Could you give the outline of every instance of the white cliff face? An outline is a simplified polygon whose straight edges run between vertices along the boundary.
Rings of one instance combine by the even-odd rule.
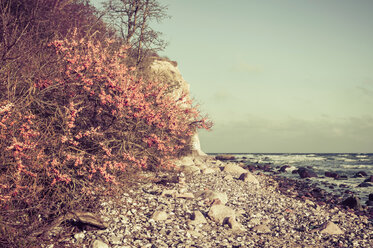
[[[156,80],[159,80],[160,82],[169,84],[170,86],[173,90],[172,94],[173,94],[175,98],[179,98],[183,94],[187,94],[188,96],[190,92],[189,90],[190,86],[189,85],[183,78],[180,72],[177,67],[174,66],[174,65],[167,61],[157,60],[156,60],[152,63],[151,68],[152,78]]]
[[[172,94],[175,98],[180,98],[183,94],[187,94],[189,99],[190,90],[190,86],[183,78],[178,68],[168,61],[162,60],[155,60],[151,66],[152,79],[157,80],[164,83],[168,83],[172,90]],[[193,153],[201,156],[206,155],[201,149],[198,133],[197,133],[192,136],[191,143],[192,151]]]
[[[194,152],[198,154],[196,155],[202,156],[206,156],[207,154],[202,151],[199,138],[198,133],[195,133],[192,138],[191,140],[192,150]]]

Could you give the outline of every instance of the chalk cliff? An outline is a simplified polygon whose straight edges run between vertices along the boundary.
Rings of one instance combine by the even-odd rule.
[[[169,61],[165,60],[155,60],[150,67],[150,72],[152,79],[157,80],[161,82],[166,83],[170,85],[170,89],[172,89],[172,95],[176,98],[178,98],[184,94],[190,95],[190,85],[185,81],[180,72],[177,66],[173,63]],[[198,133],[195,133],[191,140],[191,146],[193,154],[202,156],[207,154],[202,151],[198,135]]]

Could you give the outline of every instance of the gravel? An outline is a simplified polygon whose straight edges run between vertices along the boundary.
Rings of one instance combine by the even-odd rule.
[[[204,174],[197,170],[187,170],[195,173],[179,173],[179,183],[175,182],[157,184],[148,180],[140,182],[129,188],[118,200],[108,199],[102,199],[100,214],[102,219],[107,222],[108,228],[104,230],[83,231],[45,247],[51,248],[58,247],[62,244],[66,247],[93,247],[101,241],[102,247],[123,248],[128,247],[147,247],[152,248],[175,247],[323,247],[373,247],[373,223],[365,216],[358,216],[353,213],[337,207],[320,206],[311,201],[296,199],[290,196],[281,194],[277,183],[272,176],[260,174],[254,175],[259,182],[259,186],[238,179],[240,175],[234,175],[221,170],[228,162],[223,163],[208,157],[194,158],[195,166],[214,168],[214,173],[209,172]],[[224,204],[219,201],[199,197],[204,190],[209,190],[219,193],[226,193],[228,200],[225,205],[235,211],[237,221],[244,231],[236,231],[227,223],[221,224],[208,217],[208,212],[213,204]],[[344,234],[330,234],[322,232],[327,222],[333,222]],[[207,221],[192,223],[195,211],[201,212]],[[143,172],[143,177],[148,178],[161,177],[159,173]]]

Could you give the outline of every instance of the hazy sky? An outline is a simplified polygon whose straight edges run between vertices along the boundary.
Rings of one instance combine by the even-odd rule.
[[[168,13],[173,17],[164,21],[155,28],[164,33],[164,37],[170,44],[162,54],[178,62],[180,71],[185,79],[191,86],[191,93],[201,105],[203,112],[208,113],[215,125],[211,132],[200,132],[201,148],[206,152],[373,152],[373,0],[368,0],[186,0],[159,0],[168,6]]]

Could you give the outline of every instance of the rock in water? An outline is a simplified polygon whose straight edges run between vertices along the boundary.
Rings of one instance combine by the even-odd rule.
[[[358,172],[353,176],[356,178],[360,177],[364,177],[368,176],[366,172],[364,171],[360,171]]]
[[[369,177],[365,180],[363,181],[366,182],[373,182],[373,175]]]
[[[325,176],[328,177],[335,178],[339,178],[339,175],[337,173],[333,172],[325,172]]]
[[[297,170],[299,171],[297,171],[301,178],[304,178],[317,177],[317,175],[313,170],[306,168],[302,167]]]
[[[362,210],[362,206],[360,202],[360,199],[359,198],[355,196],[350,196],[352,197],[349,197],[340,203],[344,206],[348,207],[352,209],[358,210]]]
[[[366,182],[362,182],[364,183],[361,183],[357,186],[360,187],[369,187],[373,186],[373,184]]]
[[[221,155],[217,155],[215,158],[218,160],[224,161],[229,160],[235,160],[235,156],[231,155],[227,155],[223,154]]]

